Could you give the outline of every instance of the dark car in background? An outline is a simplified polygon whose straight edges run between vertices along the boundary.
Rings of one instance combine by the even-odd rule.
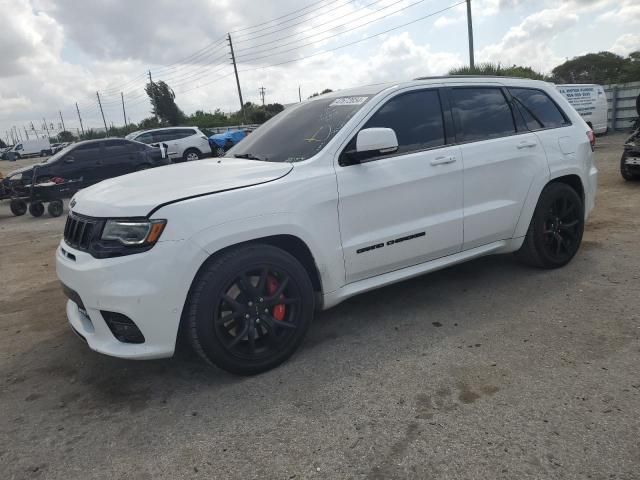
[[[72,144],[40,163],[11,172],[3,181],[5,186],[17,188],[21,185],[27,185],[35,183],[47,182],[52,180],[57,183],[72,181],[80,181],[83,187],[91,185],[106,179],[154,167],[171,164],[170,159],[166,157],[164,149],[147,145],[139,142],[116,138],[107,138],[98,140],[88,140]]]

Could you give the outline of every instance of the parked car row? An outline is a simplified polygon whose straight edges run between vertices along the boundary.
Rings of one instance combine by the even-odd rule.
[[[129,134],[124,138],[150,145],[156,145],[162,143],[167,144],[169,158],[174,161],[194,161],[211,155],[211,150],[207,136],[196,127],[169,127],[165,128],[142,131],[137,131]]]
[[[170,159],[166,157],[165,149],[143,144],[139,142],[118,138],[109,138],[97,140],[89,140],[75,143],[64,148],[40,163],[15,170],[1,181],[8,199],[21,194],[26,186],[52,182],[58,184],[70,181],[78,181],[85,187],[107,179],[133,172],[164,165],[171,164]]]

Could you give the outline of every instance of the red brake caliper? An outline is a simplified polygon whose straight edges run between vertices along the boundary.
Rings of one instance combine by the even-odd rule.
[[[266,283],[267,294],[271,296],[277,292],[279,286],[279,283],[276,278],[268,275]],[[284,320],[286,312],[286,306],[283,304],[278,304],[273,307],[272,312],[273,317],[277,320],[280,321]],[[280,295],[280,299],[284,299],[284,295]]]

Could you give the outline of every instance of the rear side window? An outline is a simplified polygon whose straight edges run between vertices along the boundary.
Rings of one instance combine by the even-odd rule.
[[[516,130],[510,107],[500,88],[488,88],[484,87],[468,88],[454,88],[450,90],[450,100],[456,131],[456,138],[458,142],[478,141],[515,134]]]
[[[147,132],[147,133],[142,134],[137,137],[136,138],[137,141],[148,144],[153,143],[153,137],[151,132]]]
[[[394,155],[445,145],[445,139],[443,119],[439,95],[436,90],[425,90],[402,94],[391,99],[374,114],[362,128],[386,127],[395,130],[399,146]],[[353,147],[355,150],[355,139]]]
[[[558,107],[545,92],[536,89],[522,88],[509,88],[509,91],[523,116],[527,125],[530,130],[535,130],[549,128],[557,128],[569,124],[568,120]]]

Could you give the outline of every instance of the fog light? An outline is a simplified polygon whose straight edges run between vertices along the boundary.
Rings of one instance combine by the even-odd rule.
[[[116,339],[124,343],[132,343],[137,344],[144,343],[145,339],[142,333],[132,320],[126,316],[120,313],[105,311],[100,311],[107,325]]]

